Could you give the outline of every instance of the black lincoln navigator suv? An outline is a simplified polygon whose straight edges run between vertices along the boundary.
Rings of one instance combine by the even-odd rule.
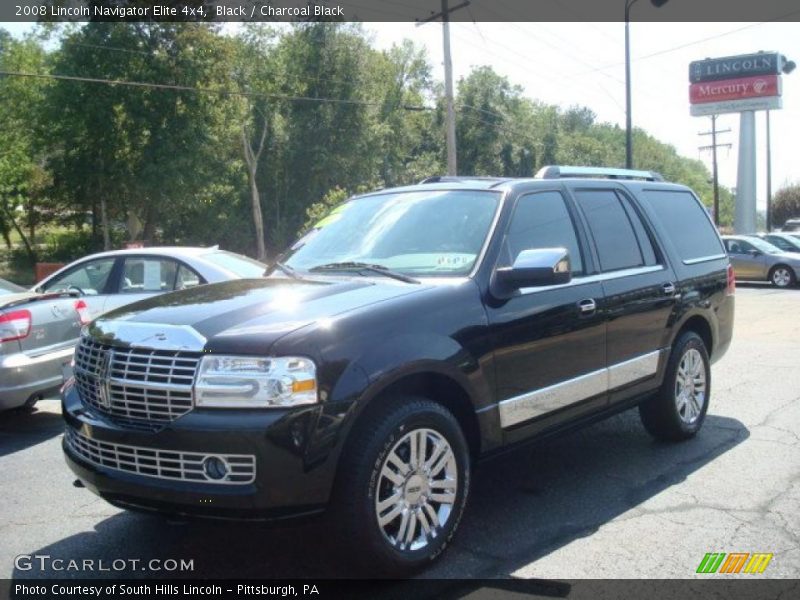
[[[549,166],[532,179],[433,177],[418,185],[369,193],[342,203],[291,246],[262,279],[233,281],[175,292],[121,308],[96,320],[83,332],[63,398],[65,459],[82,484],[118,507],[182,515],[265,520],[327,511],[375,570],[401,572],[424,566],[440,554],[452,538],[467,503],[472,471],[479,459],[513,445],[562,431],[638,405],[645,428],[658,439],[681,440],[696,435],[702,426],[711,394],[711,364],[726,352],[732,336],[734,276],[723,246],[708,214],[692,191],[648,172]]]

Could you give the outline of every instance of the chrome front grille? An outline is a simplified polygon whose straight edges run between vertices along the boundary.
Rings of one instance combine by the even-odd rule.
[[[88,406],[123,423],[157,425],[167,423],[189,412],[193,406],[192,387],[202,353],[138,348],[118,348],[103,344],[91,338],[83,338],[76,349],[74,374],[79,395]]]
[[[89,438],[67,426],[65,434],[66,445],[75,454],[83,460],[93,465],[150,477],[163,479],[233,485],[252,483],[255,479],[256,468],[254,455],[212,454],[166,450],[118,444],[95,440]],[[225,463],[227,472],[224,478],[213,478],[206,473],[206,460],[216,459]]]

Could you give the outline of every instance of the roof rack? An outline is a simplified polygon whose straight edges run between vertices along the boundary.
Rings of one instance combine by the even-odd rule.
[[[635,170],[615,168],[568,166],[544,166],[536,173],[535,178],[540,179],[577,178],[597,178],[620,179],[635,179],[649,181],[664,181],[663,176],[656,172],[652,171]]]
[[[477,176],[461,176],[439,175],[427,177],[418,183],[422,184],[435,183],[460,182],[476,181],[497,182],[501,182],[506,181],[510,178],[499,177]]]

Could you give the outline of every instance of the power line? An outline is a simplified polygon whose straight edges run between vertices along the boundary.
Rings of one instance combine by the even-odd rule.
[[[146,88],[201,93],[205,93],[222,96],[259,97],[298,102],[317,102],[335,104],[343,104],[376,107],[384,106],[383,102],[317,97],[298,96],[292,95],[257,92],[251,92],[224,90],[169,84],[123,80],[115,80],[63,75],[5,71],[0,71],[0,76],[6,76],[61,80],[74,82],[125,86],[129,87]],[[430,107],[409,105],[397,105],[402,110],[419,111],[434,110]]]
[[[775,22],[781,21],[800,13],[800,10],[796,10],[771,20],[755,23],[751,23],[741,27],[703,38],[695,40],[636,57],[631,60],[634,62],[644,60],[673,52],[695,45],[737,33],[747,29]],[[600,72],[606,69],[622,66],[624,62],[618,62],[611,64],[603,65],[590,70],[566,76],[568,78],[581,77],[596,72]]]

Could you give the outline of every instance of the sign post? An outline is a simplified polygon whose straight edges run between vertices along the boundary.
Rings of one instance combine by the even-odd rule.
[[[755,111],[749,110],[740,112],[739,152],[738,157],[737,184],[734,219],[734,229],[736,233],[756,233],[756,162],[755,139]]]

